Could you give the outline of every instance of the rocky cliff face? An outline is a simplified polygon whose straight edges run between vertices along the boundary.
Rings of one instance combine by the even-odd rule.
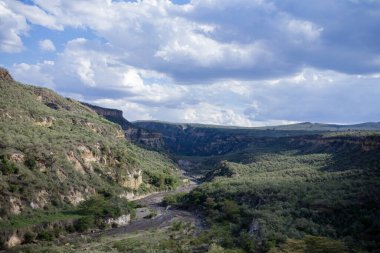
[[[85,103],[82,103],[87,106],[93,110],[98,114],[102,116],[110,121],[115,123],[121,126],[124,131],[126,138],[134,143],[146,148],[158,150],[164,149],[164,142],[161,134],[156,132],[152,132],[141,128],[136,126],[124,118],[121,110],[112,109],[100,107]]]
[[[282,130],[256,129],[254,128],[233,128],[185,124],[172,124],[160,122],[154,122],[144,121],[142,122],[136,122],[135,125],[162,134],[166,150],[175,155],[195,155],[199,156],[222,155],[241,150],[251,145],[275,145],[279,143],[287,147],[299,148],[301,147],[306,151],[311,150],[316,151],[345,149],[350,148],[356,148],[362,151],[378,150],[380,147],[380,136],[359,136],[355,136],[354,132],[346,131],[348,136],[335,136],[323,135],[330,132],[318,131]]]
[[[13,79],[9,72],[5,69],[1,67],[0,68],[0,80],[11,81],[13,81]]]
[[[104,117],[123,118],[123,115],[121,110],[106,108],[101,107],[82,102],[82,104],[83,104],[88,107],[95,111],[98,114]],[[127,120],[124,121],[128,122],[130,124]]]

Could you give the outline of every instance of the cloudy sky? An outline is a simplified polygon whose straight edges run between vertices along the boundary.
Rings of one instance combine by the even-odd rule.
[[[102,106],[122,109],[126,118],[130,120],[160,120],[176,122],[191,122],[246,126],[257,126],[309,121],[331,123],[354,123],[370,121],[380,121],[380,0],[215,0],[142,0],[136,1],[108,0],[0,0],[0,65],[9,69],[17,81],[51,88],[63,95]]]

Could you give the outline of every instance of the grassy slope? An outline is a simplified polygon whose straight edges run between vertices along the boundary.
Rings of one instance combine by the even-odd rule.
[[[104,119],[76,101],[64,98],[47,89],[24,85],[16,82],[0,80],[0,204],[0,217],[4,219],[12,216],[12,207],[10,199],[14,199],[24,213],[29,212],[31,203],[35,203],[47,210],[56,210],[70,205],[70,197],[79,194],[85,198],[96,192],[109,192],[115,194],[120,194],[129,190],[120,186],[120,182],[130,174],[142,169],[144,183],[138,191],[149,191],[171,187],[175,184],[165,185],[166,180],[150,185],[152,178],[171,178],[170,183],[177,181],[176,165],[166,157],[158,153],[142,149],[126,141],[120,131],[120,127]],[[68,154],[72,153],[83,166],[86,162],[81,158],[82,152],[78,147],[84,147],[90,150],[93,157],[106,159],[107,163],[96,161],[90,165],[84,166],[86,172],[81,174],[67,158]],[[11,154],[22,154],[25,158],[20,162],[12,161]],[[43,121],[48,122],[46,126],[40,126]]]
[[[191,208],[197,206],[205,215],[211,228],[200,236],[205,241],[215,242],[226,248],[239,248],[251,252],[254,248],[266,251],[270,249],[274,252],[283,252],[289,245],[275,250],[276,246],[295,241],[304,248],[309,243],[316,243],[322,247],[336,247],[336,252],[342,249],[364,249],[371,251],[379,248],[380,234],[380,223],[378,222],[380,202],[380,150],[376,148],[364,152],[358,144],[334,144],[314,146],[278,141],[254,144],[244,150],[218,158],[225,160],[218,163],[215,170],[207,175],[210,182],[203,184],[182,200]],[[308,235],[321,236],[325,238],[304,237]],[[326,238],[342,240],[344,244],[334,241]]]

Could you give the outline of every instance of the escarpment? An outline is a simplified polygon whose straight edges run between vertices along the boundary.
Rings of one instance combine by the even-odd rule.
[[[123,112],[120,110],[113,109],[97,106],[82,102],[82,103],[93,110],[98,114],[112,122],[113,122],[121,126],[125,134],[125,138],[126,138],[136,144],[146,148],[157,150],[161,150],[165,149],[165,145],[161,134],[157,132],[147,130],[139,127],[130,122],[123,117]]]

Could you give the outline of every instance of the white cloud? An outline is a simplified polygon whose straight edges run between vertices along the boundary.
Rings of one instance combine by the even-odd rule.
[[[52,52],[56,50],[54,43],[50,40],[48,39],[44,39],[46,40],[41,40],[39,41],[39,45],[41,50],[48,51]]]
[[[13,0],[2,0],[8,7],[10,9],[14,12],[24,16],[27,19],[32,23],[38,25],[44,26],[51,29],[58,30],[63,30],[63,25],[59,24],[58,23],[58,19],[54,16],[49,14],[44,10],[36,6],[24,4],[21,2]]]
[[[24,34],[28,31],[28,25],[23,15],[17,14],[8,8],[6,4],[0,1],[0,51],[9,53],[20,52],[23,48],[23,44],[20,36]]]
[[[54,80],[54,76],[55,62],[53,61],[44,61],[37,64],[29,64],[25,63],[15,64],[12,67],[12,73],[16,80],[24,81],[26,83],[35,85],[39,86],[43,86],[51,88],[55,88]]]
[[[292,0],[273,1],[269,0],[194,0],[185,5],[176,5],[168,0],[143,0],[139,1],[83,0],[34,0],[35,6],[12,0],[3,0],[0,4],[0,52],[19,52],[23,47],[21,37],[28,32],[27,20],[31,24],[62,31],[64,36],[66,27],[90,36],[68,41],[66,47],[55,55],[54,67],[45,62],[32,64],[20,63],[14,65],[15,77],[23,81],[55,87],[63,93],[127,110],[126,115],[132,119],[155,119],[188,122],[252,126],[297,121],[316,121],[331,122],[366,121],[380,118],[378,102],[379,90],[378,80],[380,60],[378,27],[380,16],[371,14],[376,8],[375,1],[364,4],[357,0],[356,19],[350,16],[353,6],[343,1],[300,1],[295,6]],[[52,50],[55,44],[40,47]]]
[[[374,61],[379,55],[376,45],[375,26],[365,29],[364,25],[379,22],[379,16],[371,15],[373,7],[356,4],[361,11],[354,24],[345,13],[353,6],[348,3],[339,3],[323,0],[323,3],[298,3],[296,8],[290,8],[288,1],[237,0],[232,2],[227,0],[211,1],[194,0],[185,5],[177,5],[168,0],[139,1],[83,0],[70,1],[56,0],[34,0],[35,5],[28,5],[12,0],[4,0],[14,12],[22,15],[32,23],[54,29],[69,27],[88,29],[111,45],[114,49],[119,61],[134,67],[162,72],[180,81],[189,82],[229,78],[252,79],[265,79],[290,75],[305,67],[326,68],[348,73],[362,73],[373,72],[379,66]],[[84,77],[91,86],[91,74]],[[334,34],[350,36],[344,40]],[[92,67],[84,63],[83,68],[88,70]],[[361,29],[350,30],[350,25]],[[333,10],[336,17],[330,16]]]

